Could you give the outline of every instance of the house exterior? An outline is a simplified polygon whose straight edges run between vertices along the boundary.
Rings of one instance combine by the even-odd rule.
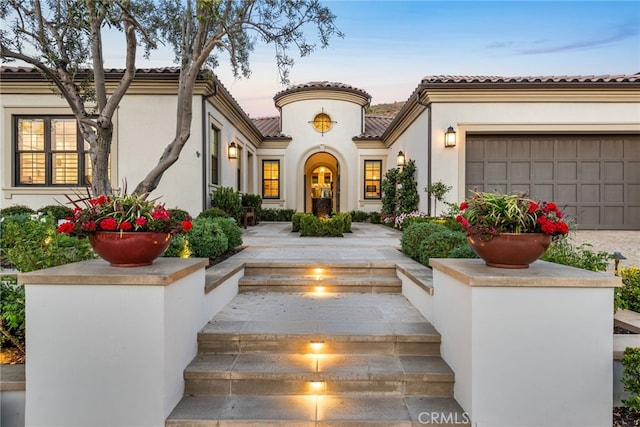
[[[554,201],[584,229],[640,229],[640,74],[623,76],[515,77],[428,76],[422,79],[395,118],[377,117],[365,114],[372,98],[366,91],[343,83],[313,82],[284,89],[273,97],[280,116],[250,119],[219,80],[200,80],[196,89],[191,134],[177,163],[166,172],[154,196],[161,197],[169,207],[179,206],[194,215],[210,206],[210,195],[218,186],[230,186],[244,193],[262,194],[264,207],[312,212],[322,200],[332,211],[381,211],[381,184],[386,170],[396,167],[399,152],[415,162],[421,210],[436,215],[447,208],[440,203],[436,207],[423,190],[430,183],[441,181],[453,188],[446,196],[449,202],[460,202],[470,190],[527,191],[535,198]],[[60,200],[89,175],[83,145],[74,128],[75,122],[64,100],[57,96],[37,71],[19,67],[1,68],[0,161],[2,165],[0,207],[23,203],[36,208]],[[115,115],[111,170],[112,184],[118,189],[125,179],[133,187],[154,166],[174,133],[178,69],[141,69]],[[445,131],[455,131],[455,146],[445,146]],[[237,159],[230,158],[228,148],[233,143],[238,149]],[[108,70],[108,78],[117,80],[122,70]]]

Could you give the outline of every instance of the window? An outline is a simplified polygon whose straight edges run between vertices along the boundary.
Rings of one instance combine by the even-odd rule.
[[[382,160],[365,160],[364,169],[365,169],[364,180],[364,199],[381,199],[381,180]]]
[[[280,163],[279,160],[263,160],[262,166],[263,184],[263,188],[262,195],[263,199],[280,199],[279,186],[279,167]]]
[[[219,184],[219,161],[220,139],[220,130],[216,128],[213,124],[211,124],[210,133],[210,149],[209,147],[210,154],[210,184],[217,185]]]
[[[91,170],[89,156],[89,146],[84,141],[79,132],[75,119],[71,117],[57,116],[40,116],[36,117],[15,117],[15,185],[32,185],[47,186],[51,185],[78,186],[88,185],[91,180]]]

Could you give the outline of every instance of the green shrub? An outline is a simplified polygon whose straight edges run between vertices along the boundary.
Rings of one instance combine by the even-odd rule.
[[[395,215],[397,210],[397,196],[398,176],[401,171],[397,168],[392,168],[386,172],[381,185],[382,187],[382,200],[381,198],[383,212],[388,215]]]
[[[618,269],[618,275],[622,278],[623,286],[621,287],[615,288],[615,309],[626,309],[638,312],[640,312],[640,267],[631,266],[626,268],[622,267]]]
[[[185,235],[177,234],[172,236],[172,238],[169,246],[162,255],[163,257],[182,258],[182,257],[187,258],[191,255],[191,250],[190,250],[188,241]]]
[[[219,217],[228,218],[230,217],[228,213],[219,208],[213,207],[215,208],[210,208],[202,212],[198,215],[198,218],[217,218]]]
[[[592,245],[587,243],[582,244],[576,247],[571,244],[567,238],[563,238],[553,242],[545,253],[540,259],[551,262],[575,267],[593,271],[606,271],[611,255],[603,251],[597,253],[591,250]]]
[[[457,248],[461,247],[468,246],[466,236],[463,232],[446,229],[445,230],[433,232],[426,239],[420,243],[418,261],[428,267],[430,258],[449,258],[452,251]]]
[[[287,222],[291,222],[293,216],[296,212],[292,209],[272,208],[262,209],[256,213],[259,221],[272,221]]]
[[[351,233],[352,218],[350,214],[345,212],[339,212],[334,215],[332,219],[335,221],[337,221],[341,222],[342,233],[348,232]]]
[[[473,250],[470,245],[466,244],[457,247],[451,250],[448,256],[450,258],[478,258],[477,254]]]
[[[300,212],[296,212],[292,217],[292,221],[291,219],[292,225],[292,232],[299,232],[300,230],[300,222],[302,217],[306,215],[312,215],[312,214]]]
[[[623,368],[622,382],[625,390],[629,393],[629,398],[623,401],[624,404],[630,408],[640,409],[640,348],[627,347],[624,352],[623,357],[621,361]]]
[[[220,209],[227,213],[230,217],[235,218],[239,223],[242,213],[241,194],[230,187],[219,187],[212,195],[211,205]]]
[[[190,214],[186,211],[182,209],[176,208],[168,209],[169,213],[170,211],[171,218],[173,218],[179,221],[190,220],[191,220],[191,218]]]
[[[355,210],[348,213],[351,215],[353,223],[354,222],[366,222],[370,219],[370,215],[368,212],[360,211],[355,211]]]
[[[242,197],[241,201],[241,205],[244,207],[254,207],[257,211],[262,205],[262,198],[260,195],[256,194],[243,194]]]
[[[418,260],[420,252],[420,245],[430,234],[447,229],[443,225],[431,222],[427,222],[423,223],[415,223],[405,228],[401,237],[401,251],[411,258]]]
[[[433,218],[429,217],[417,216],[411,216],[413,217],[408,217],[403,220],[402,224],[402,228],[405,229],[409,227],[410,225],[418,223],[422,223],[433,222]]]
[[[32,214],[36,212],[31,208],[27,206],[21,205],[14,205],[9,207],[1,209],[0,210],[0,216],[9,216],[23,214]]]
[[[417,188],[417,182],[415,177],[417,169],[415,165],[415,160],[408,160],[398,175],[398,181],[399,185],[397,191],[397,198],[396,205],[397,213],[408,213],[418,210],[419,196]]]
[[[17,278],[14,274],[0,277],[0,343],[0,347],[7,347],[8,342],[25,354],[25,293],[24,286],[17,283]]]
[[[242,231],[235,221],[230,218],[214,218],[213,220],[221,229],[227,238],[228,244],[227,251],[230,251],[243,244],[242,235]]]
[[[211,218],[202,218],[198,217],[193,222],[193,227],[186,235],[189,245],[194,257],[202,257],[214,259],[225,253],[228,247],[228,239],[218,224]]]
[[[311,214],[301,216],[300,225],[300,230],[301,236],[328,237],[341,237],[345,226],[343,218],[319,218]]]
[[[25,220],[20,216],[16,222],[15,217],[6,217],[2,224],[1,255],[3,265],[14,266],[19,272],[27,272],[88,259],[95,257],[88,240],[70,236],[56,232],[56,221],[51,217],[38,214],[34,219]]]
[[[66,206],[62,205],[48,205],[44,206],[37,210],[38,213],[40,213],[51,216],[57,220],[60,220],[73,216],[72,209]]]
[[[372,212],[370,215],[370,219],[371,223],[376,224],[380,224],[381,222],[381,217],[380,213],[376,212]]]

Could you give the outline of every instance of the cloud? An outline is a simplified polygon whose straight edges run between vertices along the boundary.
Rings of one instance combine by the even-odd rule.
[[[545,46],[518,50],[517,53],[524,55],[532,55],[590,49],[608,45],[630,38],[638,36],[640,31],[638,26],[628,23],[617,28],[616,31],[607,36],[603,35],[599,37],[571,42],[562,44],[551,44]]]

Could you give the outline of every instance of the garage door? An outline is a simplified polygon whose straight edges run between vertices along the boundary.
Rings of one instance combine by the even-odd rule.
[[[466,190],[510,192],[527,191],[534,199],[555,201],[569,217],[573,217],[580,229],[640,229],[640,135],[470,135],[466,139]]]

